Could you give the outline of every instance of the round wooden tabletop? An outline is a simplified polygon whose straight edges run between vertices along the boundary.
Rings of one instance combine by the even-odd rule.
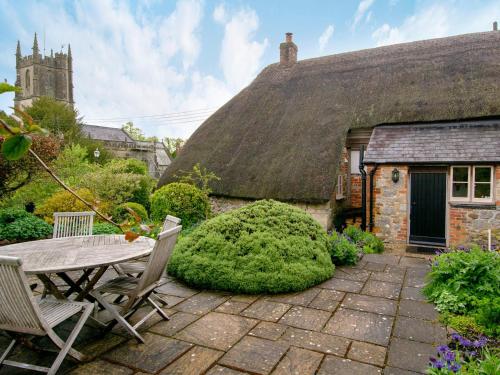
[[[0,247],[0,255],[19,257],[23,262],[23,270],[28,274],[44,274],[86,269],[115,264],[149,255],[153,248],[155,243],[153,239],[145,237],[140,237],[132,242],[126,241],[123,235],[96,235],[94,236],[68,237],[27,242]]]

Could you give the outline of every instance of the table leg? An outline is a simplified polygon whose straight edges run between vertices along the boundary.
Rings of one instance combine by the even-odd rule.
[[[92,290],[94,286],[99,280],[105,272],[107,270],[108,266],[104,266],[99,268],[99,269],[89,282],[87,283],[85,287],[78,295],[75,300],[76,301],[81,301],[88,296],[89,292],[92,291]]]
[[[86,269],[83,274],[77,281],[73,281],[73,279],[63,272],[57,273],[57,275],[67,283],[70,287],[65,293],[65,296],[68,297],[74,292],[78,292],[78,293],[82,291],[82,289],[80,286],[84,281],[88,279],[88,276],[92,273],[94,269]]]
[[[44,285],[51,293],[55,298],[63,300],[66,299],[64,295],[60,292],[56,285],[52,282],[48,276],[44,274],[37,274],[37,277],[41,280]]]

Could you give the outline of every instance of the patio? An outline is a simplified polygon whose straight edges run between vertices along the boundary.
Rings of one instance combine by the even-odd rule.
[[[173,280],[159,289],[169,302],[169,307],[164,309],[171,317],[170,321],[151,320],[142,330],[147,344],[139,344],[118,327],[106,335],[92,327],[84,328],[75,348],[93,357],[93,361],[79,365],[68,359],[63,362],[60,372],[75,374],[138,374],[143,373],[166,374],[331,374],[403,374],[424,373],[430,354],[434,354],[436,345],[446,342],[446,329],[436,322],[437,314],[432,305],[425,302],[421,292],[428,266],[426,259],[388,254],[367,254],[356,267],[338,267],[333,278],[316,287],[296,294],[272,296],[246,296],[194,290]],[[15,356],[43,364],[50,363],[50,355],[24,349]],[[0,374],[27,372],[11,368],[2,368]],[[9,340],[0,335],[0,348],[4,348]],[[65,325],[58,330],[64,336]]]

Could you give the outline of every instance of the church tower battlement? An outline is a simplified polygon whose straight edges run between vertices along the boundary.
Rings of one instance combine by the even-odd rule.
[[[73,97],[72,60],[71,48],[69,44],[67,54],[62,52],[54,54],[52,50],[49,56],[42,55],[39,50],[37,36],[35,32],[32,50],[32,55],[22,56],[20,42],[17,43],[16,56],[16,86],[22,90],[16,93],[14,100],[15,105],[24,108],[30,106],[34,99],[43,96],[47,96],[66,103],[73,107],[74,103]]]

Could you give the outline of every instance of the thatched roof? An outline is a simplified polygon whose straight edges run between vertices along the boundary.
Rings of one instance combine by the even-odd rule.
[[[203,123],[191,137],[160,181],[160,185],[170,182],[182,170],[190,170],[197,161],[222,178],[213,188],[216,195],[249,198],[272,198],[283,200],[317,202],[329,200],[333,192],[341,151],[349,128],[376,126],[376,124],[457,119],[500,114],[500,32],[493,31],[394,45],[300,61],[290,67],[273,64],[265,68],[254,81]]]

